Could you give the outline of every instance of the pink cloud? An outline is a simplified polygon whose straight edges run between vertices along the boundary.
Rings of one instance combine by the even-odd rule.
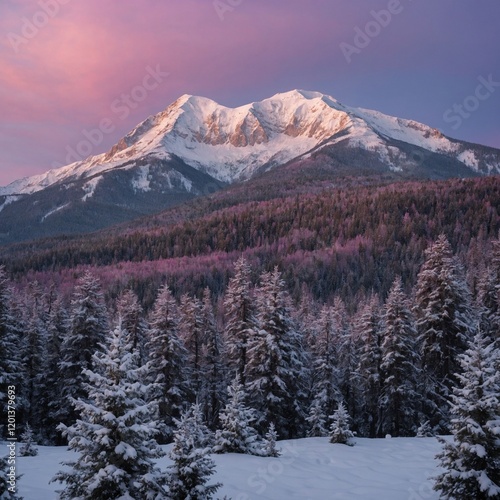
[[[422,37],[421,25],[414,20],[432,17],[428,10],[408,3],[407,12],[384,32],[354,64],[347,66],[339,47],[341,41],[351,41],[354,27],[370,19],[371,3],[363,0],[348,3],[319,0],[246,0],[225,12],[224,19],[220,19],[211,0],[186,0],[171,2],[160,0],[125,0],[104,2],[97,0],[43,0],[60,5],[57,14],[46,23],[33,38],[14,49],[8,34],[20,34],[25,19],[32,20],[41,12],[40,3],[29,0],[3,0],[0,7],[0,59],[0,137],[10,147],[0,150],[0,184],[15,179],[16,175],[5,169],[13,164],[24,171],[42,171],[63,158],[66,146],[77,143],[81,138],[82,129],[96,126],[102,118],[112,117],[117,128],[94,152],[101,152],[148,115],[159,111],[184,92],[205,95],[227,104],[241,104],[254,98],[262,98],[276,91],[321,82],[317,89],[327,92],[345,78],[370,80],[370,71],[409,67],[417,61],[420,66],[434,53],[432,38]],[[124,120],[112,114],[111,104],[143,81],[149,67],[157,67],[170,74],[135,107]],[[389,87],[376,92],[395,92]]]
[[[303,42],[303,37],[290,37],[288,33],[315,27],[307,26],[307,17],[292,11],[285,17],[282,10],[264,8],[261,16],[249,24],[244,5],[228,14],[224,22],[220,21],[211,2],[187,1],[173,5],[152,1],[139,3],[130,1],[110,4],[91,0],[84,2],[73,1],[61,6],[59,15],[47,23],[32,40],[19,46],[19,53],[5,53],[7,47],[3,46],[4,69],[3,92],[12,94],[12,102],[18,99],[27,106],[16,104],[12,119],[26,120],[28,107],[34,119],[47,119],[48,107],[56,119],[63,117],[95,114],[120,94],[140,82],[148,65],[159,64],[174,77],[169,85],[172,96],[174,91],[183,92],[185,87],[193,87],[193,81],[217,86],[228,78],[239,80],[262,78],[260,71],[279,72],[290,57],[290,52],[295,57],[305,56],[312,48]],[[270,47],[267,32],[273,30],[273,39],[282,39],[284,43]],[[235,71],[243,57],[249,66],[246,72]],[[30,19],[35,14],[27,12],[27,1],[23,15]]]

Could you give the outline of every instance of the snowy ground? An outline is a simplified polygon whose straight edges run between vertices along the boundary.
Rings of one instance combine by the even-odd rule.
[[[233,500],[324,500],[337,499],[360,500],[417,500],[438,499],[437,493],[432,491],[432,483],[427,479],[438,471],[433,457],[441,447],[435,438],[358,439],[354,447],[330,444],[327,438],[309,438],[305,439],[278,442],[283,452],[280,458],[263,458],[233,454],[212,456],[217,464],[217,474],[212,478],[224,484],[215,497],[222,498],[226,495]],[[55,492],[61,485],[47,482],[61,468],[60,461],[71,459],[73,453],[61,447],[39,447],[39,456],[18,458],[18,470],[23,476],[19,482],[19,493],[27,500],[50,500],[56,498]],[[169,463],[168,458],[162,458],[159,463],[163,470]]]

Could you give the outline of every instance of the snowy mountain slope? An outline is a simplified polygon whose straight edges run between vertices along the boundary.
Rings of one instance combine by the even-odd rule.
[[[18,180],[0,189],[0,196],[33,193],[54,184],[93,176],[110,170],[130,167],[131,162],[149,155],[167,161],[173,154],[195,168],[208,174],[221,181],[229,183],[250,177],[265,164],[279,165],[304,154],[321,145],[329,145],[348,140],[351,146],[377,152],[396,171],[400,167],[388,159],[394,156],[393,146],[387,144],[388,140],[394,139],[455,158],[476,172],[500,173],[500,151],[492,149],[485,156],[477,146],[450,139],[437,130],[414,121],[388,116],[376,111],[344,106],[333,98],[317,92],[294,90],[261,101],[234,108],[226,108],[207,98],[185,95],[179,98],[162,112],[148,118],[121,140],[109,151],[43,174]]]
[[[215,179],[193,168],[174,156],[164,160],[149,155],[142,158],[125,162],[118,167],[103,169],[101,165],[79,172],[74,172],[63,180],[50,184],[48,178],[42,180],[49,184],[40,190],[38,185],[25,181],[23,186],[25,193],[0,197],[0,242],[7,243],[60,234],[78,234],[93,231],[153,213],[221,188],[222,184]]]

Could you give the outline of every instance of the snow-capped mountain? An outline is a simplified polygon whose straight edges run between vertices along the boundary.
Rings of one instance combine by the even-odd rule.
[[[175,155],[191,166],[221,181],[229,183],[249,178],[265,164],[279,165],[313,150],[319,145],[325,146],[347,141],[353,146],[376,152],[394,171],[402,168],[394,158],[398,154],[395,147],[388,145],[387,140],[393,139],[453,157],[474,171],[485,173],[500,173],[500,151],[485,156],[479,154],[476,146],[448,138],[435,129],[414,121],[392,117],[375,111],[345,106],[329,96],[316,92],[293,90],[264,100],[235,108],[226,108],[207,98],[183,95],[162,112],[148,118],[117,143],[109,152],[39,175],[22,179],[0,188],[0,195],[30,194],[60,182],[70,182],[80,178],[94,178],[112,169],[133,168],[135,162],[149,156],[164,161]],[[137,189],[148,190],[148,168],[143,168],[135,181]],[[89,198],[94,181],[84,195]],[[179,180],[185,183],[188,190],[189,181],[179,176]]]
[[[208,191],[206,185],[217,186],[244,180],[293,160],[302,160],[313,157],[322,151],[332,152],[349,150],[348,166],[355,171],[359,162],[374,162],[390,171],[404,173],[421,164],[426,155],[432,155],[435,172],[440,159],[449,166],[451,161],[455,174],[445,170],[442,176],[500,173],[500,150],[449,139],[437,130],[414,121],[392,117],[375,111],[345,106],[331,97],[317,92],[295,90],[235,108],[224,107],[207,98],[184,95],[158,114],[149,117],[123,138],[109,151],[43,174],[18,180],[5,187],[0,187],[0,231],[10,235],[16,212],[34,213],[30,218],[35,226],[60,225],[62,218],[74,209],[81,215],[71,231],[85,230],[89,223],[86,213],[92,212],[90,228],[94,228],[157,210]],[[96,227],[95,218],[96,206],[107,214]],[[420,168],[418,175],[426,177],[425,169]]]

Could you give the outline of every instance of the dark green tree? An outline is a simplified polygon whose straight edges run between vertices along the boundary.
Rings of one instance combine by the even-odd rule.
[[[500,498],[500,373],[498,369],[500,365],[500,350],[480,331],[470,344],[468,350],[459,357],[462,371],[458,376],[459,384],[453,391],[451,411],[451,425],[453,436],[451,441],[440,439],[444,449],[437,457],[444,472],[435,478],[435,489],[441,493],[443,499],[466,499],[483,500]]]

